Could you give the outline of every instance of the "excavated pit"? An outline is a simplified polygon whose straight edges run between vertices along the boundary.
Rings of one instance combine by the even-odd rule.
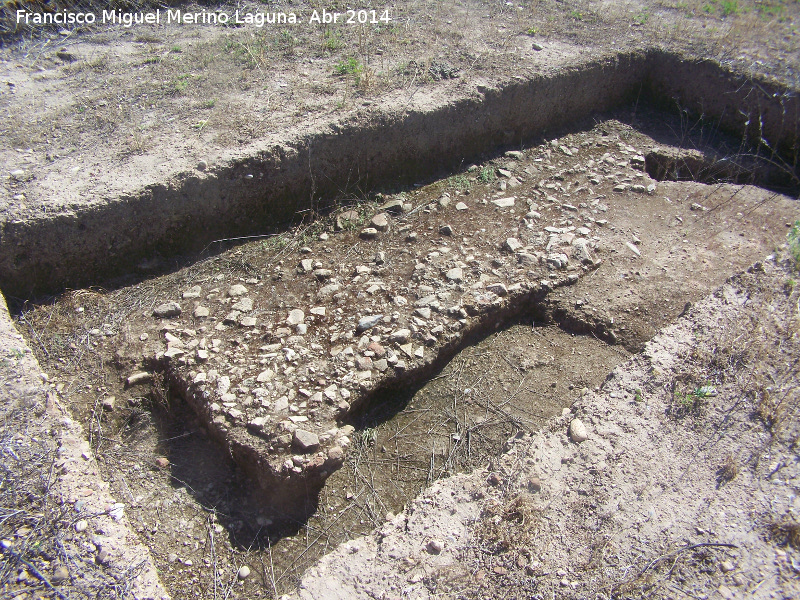
[[[166,408],[159,438],[175,438],[176,417],[191,424],[176,435],[193,438],[188,451],[174,442],[151,443],[153,453],[171,450],[173,484],[183,482],[198,506],[244,517],[222,519],[237,544],[271,546],[280,536],[305,530],[305,536],[288,537],[278,551],[309,560],[337,541],[367,530],[398,509],[434,478],[474,467],[502,450],[504,440],[560,412],[627,355],[607,341],[635,351],[658,329],[734,273],[766,255],[785,236],[787,224],[799,216],[795,200],[770,189],[796,192],[797,97],[765,81],[753,86],[713,65],[649,51],[587,66],[546,81],[519,82],[437,112],[305,140],[304,145],[168,189],[160,188],[106,209],[7,228],[0,242],[2,290],[15,295],[91,283],[123,273],[145,257],[192,252],[219,238],[263,233],[265,226],[305,208],[333,205],[333,191],[355,172],[354,185],[385,189],[424,178],[455,164],[477,163],[449,177],[338,209],[328,216],[236,247],[173,272],[106,293],[74,292],[22,315],[20,325],[57,389],[85,419],[115,427],[125,439],[115,453],[139,439],[145,397]],[[572,120],[624,105],[591,128],[571,127],[562,137],[539,143],[529,141]],[[140,494],[128,493],[145,537],[155,537],[146,512],[158,496],[145,484]],[[718,127],[680,127],[685,115],[668,108],[676,103],[717,118]],[[500,360],[511,369],[491,390],[486,382]],[[751,146],[752,113],[760,114],[762,146]],[[208,498],[227,484],[240,487],[222,504]],[[285,581],[297,574],[298,558],[279,561]],[[555,360],[564,348],[592,358],[570,362]],[[169,219],[140,220],[144,210],[164,211],[169,204]],[[107,236],[111,221],[126,230],[127,240]],[[171,402],[165,388],[185,399],[191,414]],[[413,474],[399,492],[396,485],[403,469]],[[249,480],[223,464],[228,455]],[[310,551],[309,531],[324,543]],[[96,254],[101,243],[109,252],[100,265]],[[197,471],[221,471],[212,481]],[[543,347],[560,348],[548,359]],[[37,237],[41,254],[31,253]]]

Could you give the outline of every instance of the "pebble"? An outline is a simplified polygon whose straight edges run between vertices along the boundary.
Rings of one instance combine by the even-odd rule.
[[[362,317],[359,321],[356,328],[356,333],[362,333],[374,327],[382,320],[383,316],[382,313],[377,315],[373,315]]]
[[[378,232],[377,228],[371,227],[363,229],[360,233],[360,237],[363,239],[373,239],[377,236]]]
[[[370,223],[372,227],[379,231],[386,232],[389,228],[389,223],[388,216],[384,213],[378,213],[372,218]]]
[[[530,492],[537,493],[541,490],[542,486],[539,477],[531,476],[528,481],[527,487]]]
[[[248,292],[247,288],[241,284],[234,284],[229,288],[228,292],[228,296],[233,297],[245,296]]]
[[[440,227],[439,232],[442,235],[446,236],[450,236],[453,234],[453,230],[451,226],[446,224]]]
[[[431,554],[439,555],[443,551],[444,547],[444,542],[436,539],[433,539],[428,542],[426,546],[426,550]]]
[[[359,222],[360,216],[358,212],[354,210],[348,210],[337,215],[335,223],[335,228],[338,230],[342,230],[354,224]]]
[[[69,571],[65,566],[61,565],[56,567],[51,578],[51,582],[55,585],[59,585],[69,579]]]
[[[450,281],[456,282],[457,283],[463,281],[463,270],[457,267],[447,271],[446,278]]]
[[[639,250],[634,244],[630,242],[626,242],[626,246],[637,256],[641,256],[641,252]]]
[[[455,209],[459,211],[467,210],[468,208],[467,204],[466,204],[463,202],[459,202],[455,205]]]
[[[204,160],[200,160],[197,164],[196,168],[200,171],[204,171],[207,169],[208,165],[206,161]]]
[[[569,426],[569,436],[572,441],[576,443],[580,443],[587,440],[589,436],[586,427],[580,419],[577,418],[572,420]]]
[[[244,565],[238,570],[237,575],[238,579],[243,580],[249,577],[249,576],[251,572],[250,568],[248,566]]]
[[[510,237],[505,240],[503,247],[507,250],[513,253],[516,252],[524,247],[522,243],[516,238]]]
[[[169,460],[165,457],[157,457],[155,461],[156,466],[160,468],[166,468],[170,465]]]
[[[291,326],[301,324],[305,319],[305,315],[303,311],[299,309],[294,309],[290,311],[286,320],[286,324]]]
[[[515,206],[515,197],[508,197],[506,198],[502,198],[491,201],[491,203],[497,207],[502,208],[507,208]]]
[[[542,45],[536,42],[533,42],[532,45],[532,49],[535,51],[541,51],[545,48]]]
[[[148,372],[138,372],[130,375],[126,380],[126,386],[129,387],[136,385],[145,383],[149,383],[152,379],[152,374]]]
[[[168,318],[175,317],[180,315],[182,311],[181,306],[176,302],[168,302],[160,305],[153,309],[153,316],[157,318]]]
[[[307,453],[316,451],[319,447],[320,442],[318,437],[315,433],[300,429],[294,431],[293,441],[295,446],[302,451]]]
[[[88,528],[88,523],[85,519],[81,519],[75,523],[74,528],[76,532],[80,533],[84,531]]]

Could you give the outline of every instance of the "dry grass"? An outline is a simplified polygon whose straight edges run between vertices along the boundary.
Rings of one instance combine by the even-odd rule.
[[[769,533],[773,541],[780,545],[788,545],[796,549],[800,549],[800,524],[793,517],[785,516],[783,518],[772,523],[767,528]]]

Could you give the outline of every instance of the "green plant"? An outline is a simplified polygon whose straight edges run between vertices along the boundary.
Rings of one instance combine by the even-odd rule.
[[[634,401],[637,402],[641,402],[644,400],[642,392],[642,390],[638,388],[636,388],[634,392]]]
[[[795,268],[800,267],[800,220],[796,220],[790,230],[787,236],[790,255],[795,264]]]
[[[526,30],[527,35],[532,36],[536,35],[537,31],[537,29],[536,28],[532,26]]]
[[[649,17],[649,13],[646,9],[633,17],[634,24],[639,25],[644,25],[647,21]]]
[[[572,19],[576,20],[581,21],[584,19],[584,15],[580,12],[577,10],[572,10],[569,15]]]
[[[354,75],[358,76],[363,70],[363,66],[356,58],[352,57],[348,59],[340,62],[335,66],[334,71],[337,75],[343,76],[350,75]]]
[[[480,170],[478,177],[479,181],[485,184],[488,184],[496,179],[496,174],[494,169],[490,167],[485,167]]]
[[[182,50],[180,46],[176,45],[175,45],[171,47],[170,51],[174,53],[182,53]]]
[[[323,32],[322,48],[326,51],[333,52],[344,47],[345,45],[340,33],[328,29]]]
[[[205,101],[202,105],[203,108],[207,109],[211,109],[215,107],[216,103],[216,99],[212,99]]]
[[[740,9],[736,0],[722,0],[721,4],[721,8],[722,16],[725,17],[739,13]]]
[[[470,182],[466,175],[460,174],[452,177],[448,183],[450,188],[454,188],[461,191],[469,190],[471,186]]]

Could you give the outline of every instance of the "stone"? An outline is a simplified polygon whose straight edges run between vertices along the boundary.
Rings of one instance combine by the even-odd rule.
[[[378,233],[378,229],[371,227],[369,227],[362,230],[359,235],[363,239],[374,239]]]
[[[243,580],[248,578],[251,572],[250,568],[246,565],[245,565],[241,567],[240,568],[237,573],[237,576],[239,580]]]
[[[210,312],[208,308],[201,306],[199,306],[194,309],[193,315],[195,318],[200,319],[205,318],[209,316]]]
[[[571,421],[569,428],[569,436],[572,441],[576,443],[580,443],[587,440],[589,436],[586,427],[580,419],[576,418]]]
[[[453,232],[453,230],[451,226],[446,224],[442,225],[439,229],[439,233],[442,235],[447,236],[452,236]]]
[[[368,350],[374,353],[375,357],[382,358],[386,355],[386,351],[384,347],[380,344],[376,342],[372,342],[367,346],[367,350]]]
[[[315,433],[300,429],[294,431],[293,439],[293,443],[295,447],[305,453],[315,452],[319,447],[319,438]]]
[[[516,252],[524,247],[522,243],[516,238],[511,237],[506,239],[503,245],[503,248],[513,253]]]
[[[444,547],[444,542],[436,539],[433,539],[428,542],[426,546],[426,550],[431,554],[438,555],[443,551]]]
[[[495,294],[502,297],[507,295],[508,291],[506,287],[503,283],[496,283],[490,284],[486,286],[486,290]]]
[[[228,292],[228,296],[233,297],[238,297],[246,295],[248,292],[247,288],[241,284],[234,284],[229,288]]]
[[[383,232],[388,231],[389,227],[389,221],[387,213],[379,213],[372,217],[370,222],[371,226],[379,231]]]
[[[299,262],[298,266],[301,271],[305,273],[312,272],[313,268],[314,261],[311,259],[303,259]]]
[[[419,317],[426,320],[430,319],[432,313],[430,308],[426,307],[422,307],[415,309],[414,314]]]
[[[59,585],[63,583],[69,579],[69,571],[65,566],[61,565],[54,569],[51,579],[51,583],[55,585]]]
[[[734,570],[736,568],[735,567],[732,562],[728,560],[725,560],[720,563],[720,570],[724,573],[728,573]]]
[[[646,190],[645,186],[640,184],[635,184],[630,187],[631,191],[638,193],[644,193]]]
[[[382,314],[377,315],[373,315],[362,317],[359,321],[356,327],[356,333],[362,333],[371,329],[377,325],[383,318]]]
[[[103,399],[102,406],[104,410],[109,412],[114,410],[115,404],[115,396],[108,396]]]
[[[455,206],[456,211],[461,211],[466,210],[468,209],[468,205],[463,202],[458,202]]]
[[[639,257],[641,256],[641,252],[639,250],[635,245],[630,242],[626,242],[626,245],[635,255]]]
[[[138,372],[130,375],[126,380],[126,387],[130,387],[132,386],[152,382],[152,373],[146,372]]]
[[[411,335],[411,331],[408,329],[400,329],[395,331],[390,335],[389,340],[396,343],[401,344],[405,344],[410,339]]]
[[[393,199],[386,202],[379,207],[379,210],[387,212],[391,214],[400,214],[404,211],[404,207],[402,199]]]
[[[197,170],[202,172],[206,170],[208,166],[207,162],[204,160],[199,160],[196,166]]]
[[[242,299],[236,303],[231,306],[232,310],[243,312],[250,312],[253,308],[253,301],[250,297],[242,298]]]
[[[331,278],[332,274],[333,274],[332,270],[328,269],[316,269],[313,273],[316,278],[321,281],[327,280],[327,279]]]
[[[541,491],[541,480],[535,476],[531,476],[528,480],[527,486],[529,491],[533,493],[537,493]]]
[[[176,302],[169,302],[160,305],[153,309],[153,316],[157,318],[172,318],[180,315],[182,311],[181,306]]]
[[[594,259],[590,251],[587,240],[583,238],[578,238],[573,241],[573,254],[574,258],[583,264],[594,264]]]
[[[196,285],[186,290],[182,293],[182,299],[190,299],[199,298],[202,292],[201,286]]]
[[[288,316],[286,320],[286,324],[290,326],[296,325],[302,323],[305,319],[305,315],[303,311],[299,309],[294,309],[290,311]]]
[[[445,277],[450,281],[457,283],[463,281],[463,271],[460,267],[456,267],[447,271]]]
[[[85,519],[81,519],[75,523],[74,528],[76,532],[81,533],[87,530],[88,528],[88,523]]]
[[[335,227],[338,230],[342,230],[357,225],[361,220],[360,214],[354,210],[347,210],[336,216]]]
[[[515,197],[511,197],[501,198],[500,199],[492,200],[491,203],[492,204],[499,208],[509,208],[515,206]]]
[[[158,457],[155,461],[156,466],[163,469],[163,468],[167,468],[170,464],[168,459],[165,457]]]
[[[258,374],[256,381],[259,383],[264,383],[270,381],[274,378],[275,373],[271,369],[267,369]]]

